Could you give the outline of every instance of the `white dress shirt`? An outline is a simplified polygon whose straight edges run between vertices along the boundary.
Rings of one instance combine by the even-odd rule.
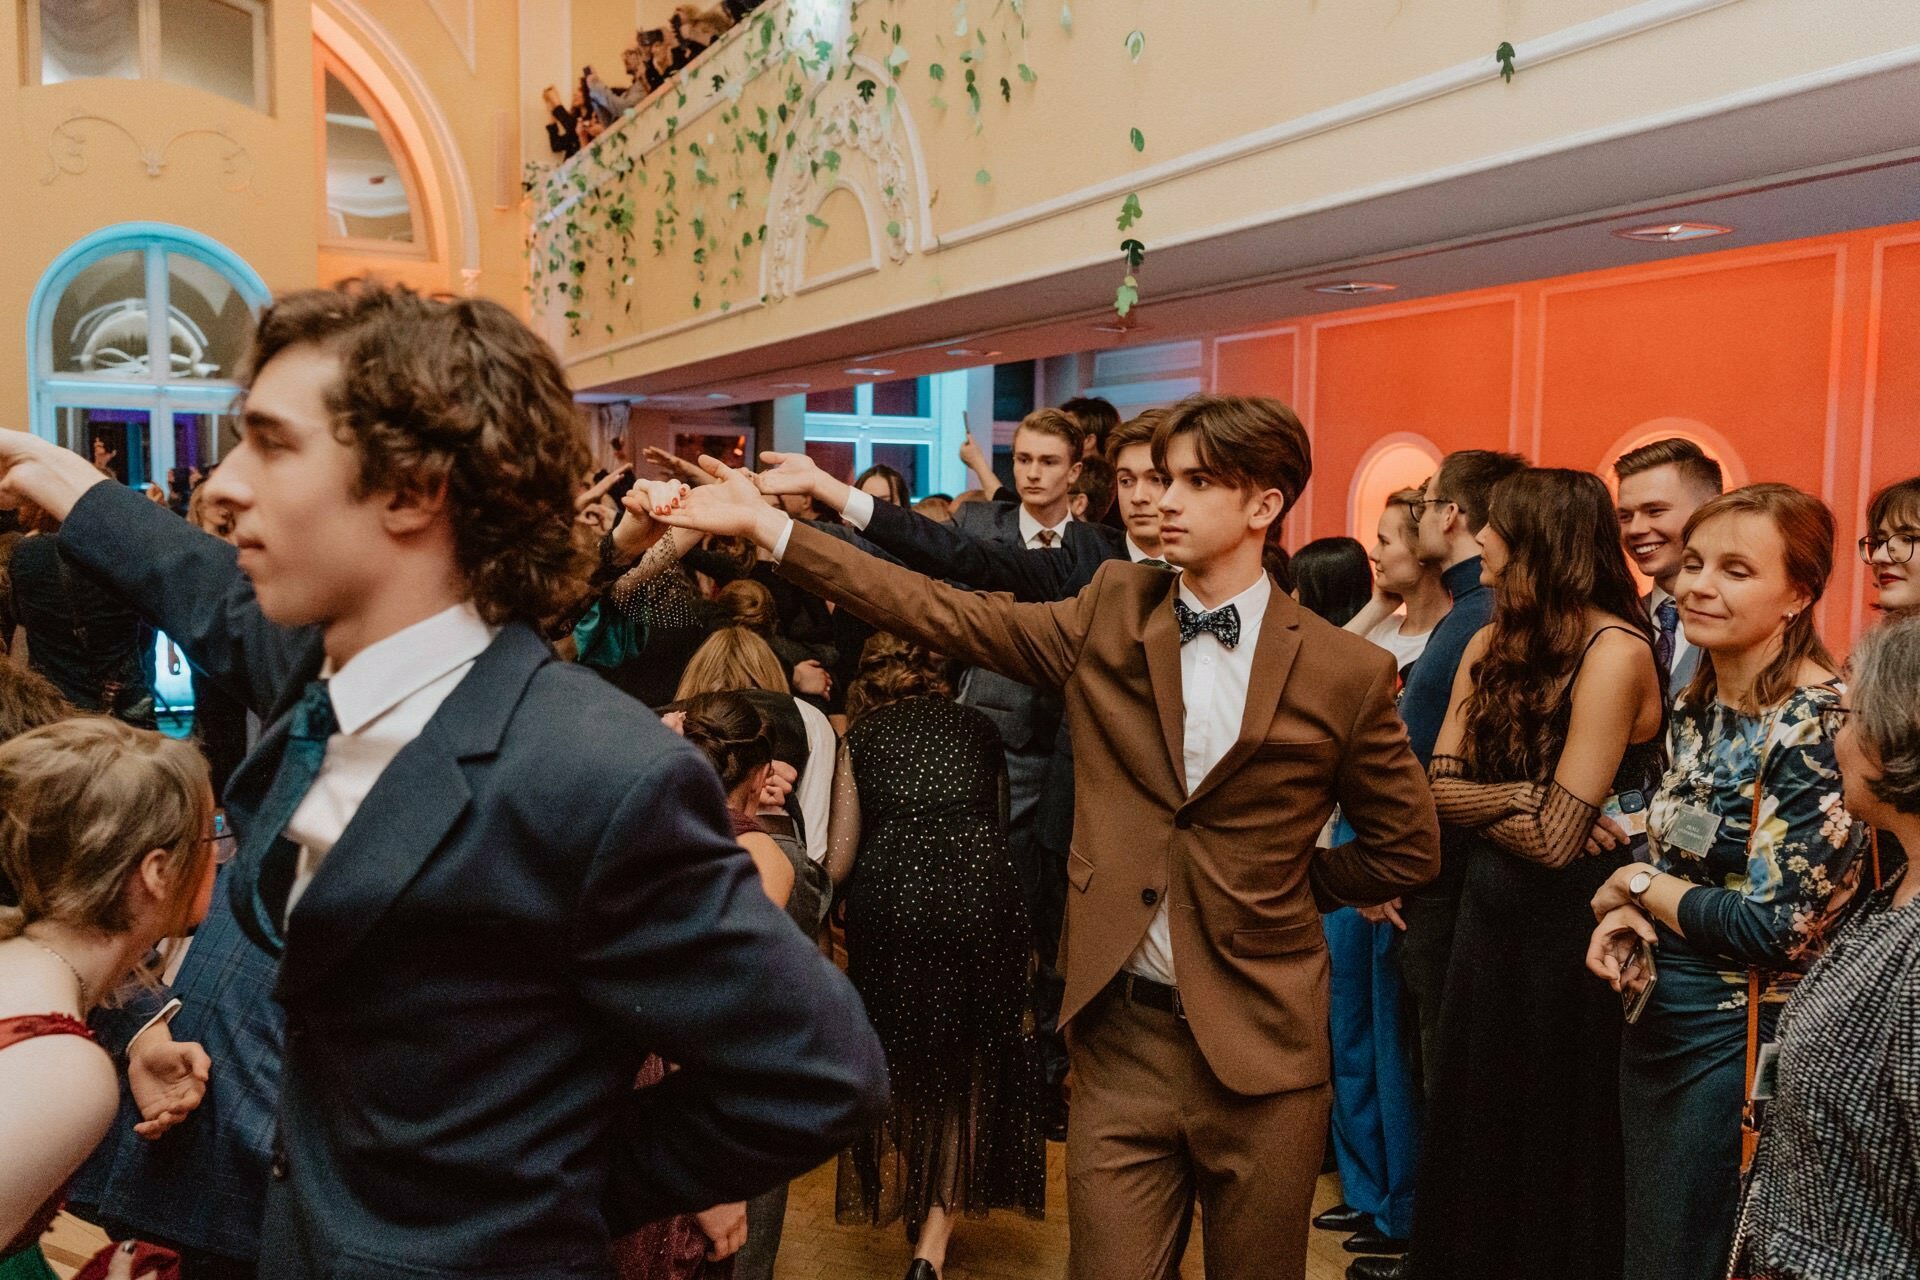
[[[805,727],[808,750],[808,765],[796,781],[794,791],[805,823],[806,852],[810,861],[824,865],[827,857],[832,790],[837,757],[838,737],[827,715],[805,700],[796,698],[795,703]]]
[[[1051,526],[1042,525],[1023,504],[1018,507],[1018,526],[1025,545],[1029,549],[1059,549],[1063,547],[1066,529],[1071,521],[1070,515]],[[1052,533],[1051,539],[1043,542],[1040,536],[1044,532]]]
[[[1136,544],[1128,533],[1124,537],[1124,545],[1129,561],[1136,564],[1149,559],[1164,561],[1163,557],[1150,555]]]
[[[1241,630],[1239,646],[1229,649],[1211,632],[1203,632],[1181,647],[1181,693],[1184,710],[1184,769],[1187,793],[1191,794],[1238,738],[1244,717],[1246,700],[1263,618],[1274,588],[1264,571],[1246,590],[1218,607],[1236,606]],[[1163,893],[1146,935],[1124,967],[1129,972],[1166,985],[1177,985],[1171,944],[1168,893]],[[1178,597],[1195,612],[1208,612],[1182,579]]]
[[[298,870],[286,904],[289,917],[321,865],[387,766],[420,733],[498,633],[470,603],[459,604],[368,646],[337,671],[322,670],[340,730],[329,738],[322,766],[283,834],[299,847]]]

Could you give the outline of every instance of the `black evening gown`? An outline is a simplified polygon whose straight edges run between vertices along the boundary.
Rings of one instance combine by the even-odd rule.
[[[1410,1274],[1420,1280],[1621,1280],[1624,1239],[1624,1179],[1618,1084],[1622,1012],[1619,996],[1584,967],[1593,921],[1590,898],[1630,854],[1582,855],[1560,869],[1520,858],[1476,830],[1465,834],[1469,856],[1443,1001],[1415,1209]],[[1612,789],[1652,791],[1661,773],[1663,739],[1628,746]]]
[[[914,1240],[931,1205],[976,1217],[999,1207],[1044,1216],[1045,1152],[1039,1114],[1043,1074],[1030,1014],[1030,928],[1006,840],[1003,749],[993,724],[979,712],[942,698],[914,697],[871,711],[854,724],[847,738],[861,809],[861,841],[848,892],[847,931],[849,973],[883,1045],[892,1080],[889,1110],[840,1160],[836,1214],[843,1223],[887,1224],[903,1216]]]

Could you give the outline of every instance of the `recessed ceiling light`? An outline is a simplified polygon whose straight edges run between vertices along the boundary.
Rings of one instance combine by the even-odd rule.
[[[1620,238],[1649,243],[1676,243],[1729,234],[1733,229],[1723,225],[1698,222],[1680,222],[1613,231],[1614,235]]]
[[[1343,296],[1352,296],[1392,291],[1398,288],[1396,284],[1374,281],[1351,280],[1311,286],[1310,291],[1325,294]]]
[[[847,375],[865,377],[882,377],[894,374],[894,370],[889,368],[867,367],[853,367],[843,370]]]
[[[767,384],[769,390],[803,390],[811,388],[810,382],[802,381],[786,381]]]
[[[996,357],[1002,354],[1000,351],[969,348],[962,347],[947,350],[945,354],[950,357],[960,357],[987,358]]]

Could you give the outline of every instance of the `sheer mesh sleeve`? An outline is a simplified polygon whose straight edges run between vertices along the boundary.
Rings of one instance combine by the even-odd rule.
[[[828,834],[827,867],[831,881],[838,885],[851,873],[856,857],[861,834],[861,818],[859,797],[852,766],[850,749],[842,739],[836,756]]]
[[[645,614],[657,626],[664,628],[691,625],[697,592],[678,564],[683,552],[675,531],[658,540],[637,563],[615,582],[608,593],[609,600],[625,617],[638,618]]]
[[[1515,855],[1555,868],[1563,867],[1581,855],[1600,809],[1569,792],[1556,781],[1545,785],[1537,811],[1503,818],[1486,827],[1486,835]]]
[[[1449,824],[1472,828],[1485,827],[1511,815],[1532,813],[1539,805],[1539,788],[1535,784],[1520,782],[1480,782],[1467,778],[1465,759],[1457,756],[1435,755],[1429,766],[1429,779],[1439,817]]]

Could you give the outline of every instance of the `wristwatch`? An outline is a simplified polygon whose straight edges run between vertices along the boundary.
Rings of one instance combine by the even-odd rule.
[[[1643,894],[1648,890],[1656,877],[1663,873],[1655,870],[1647,869],[1636,872],[1629,880],[1627,888],[1630,897],[1636,904],[1640,902]]]

